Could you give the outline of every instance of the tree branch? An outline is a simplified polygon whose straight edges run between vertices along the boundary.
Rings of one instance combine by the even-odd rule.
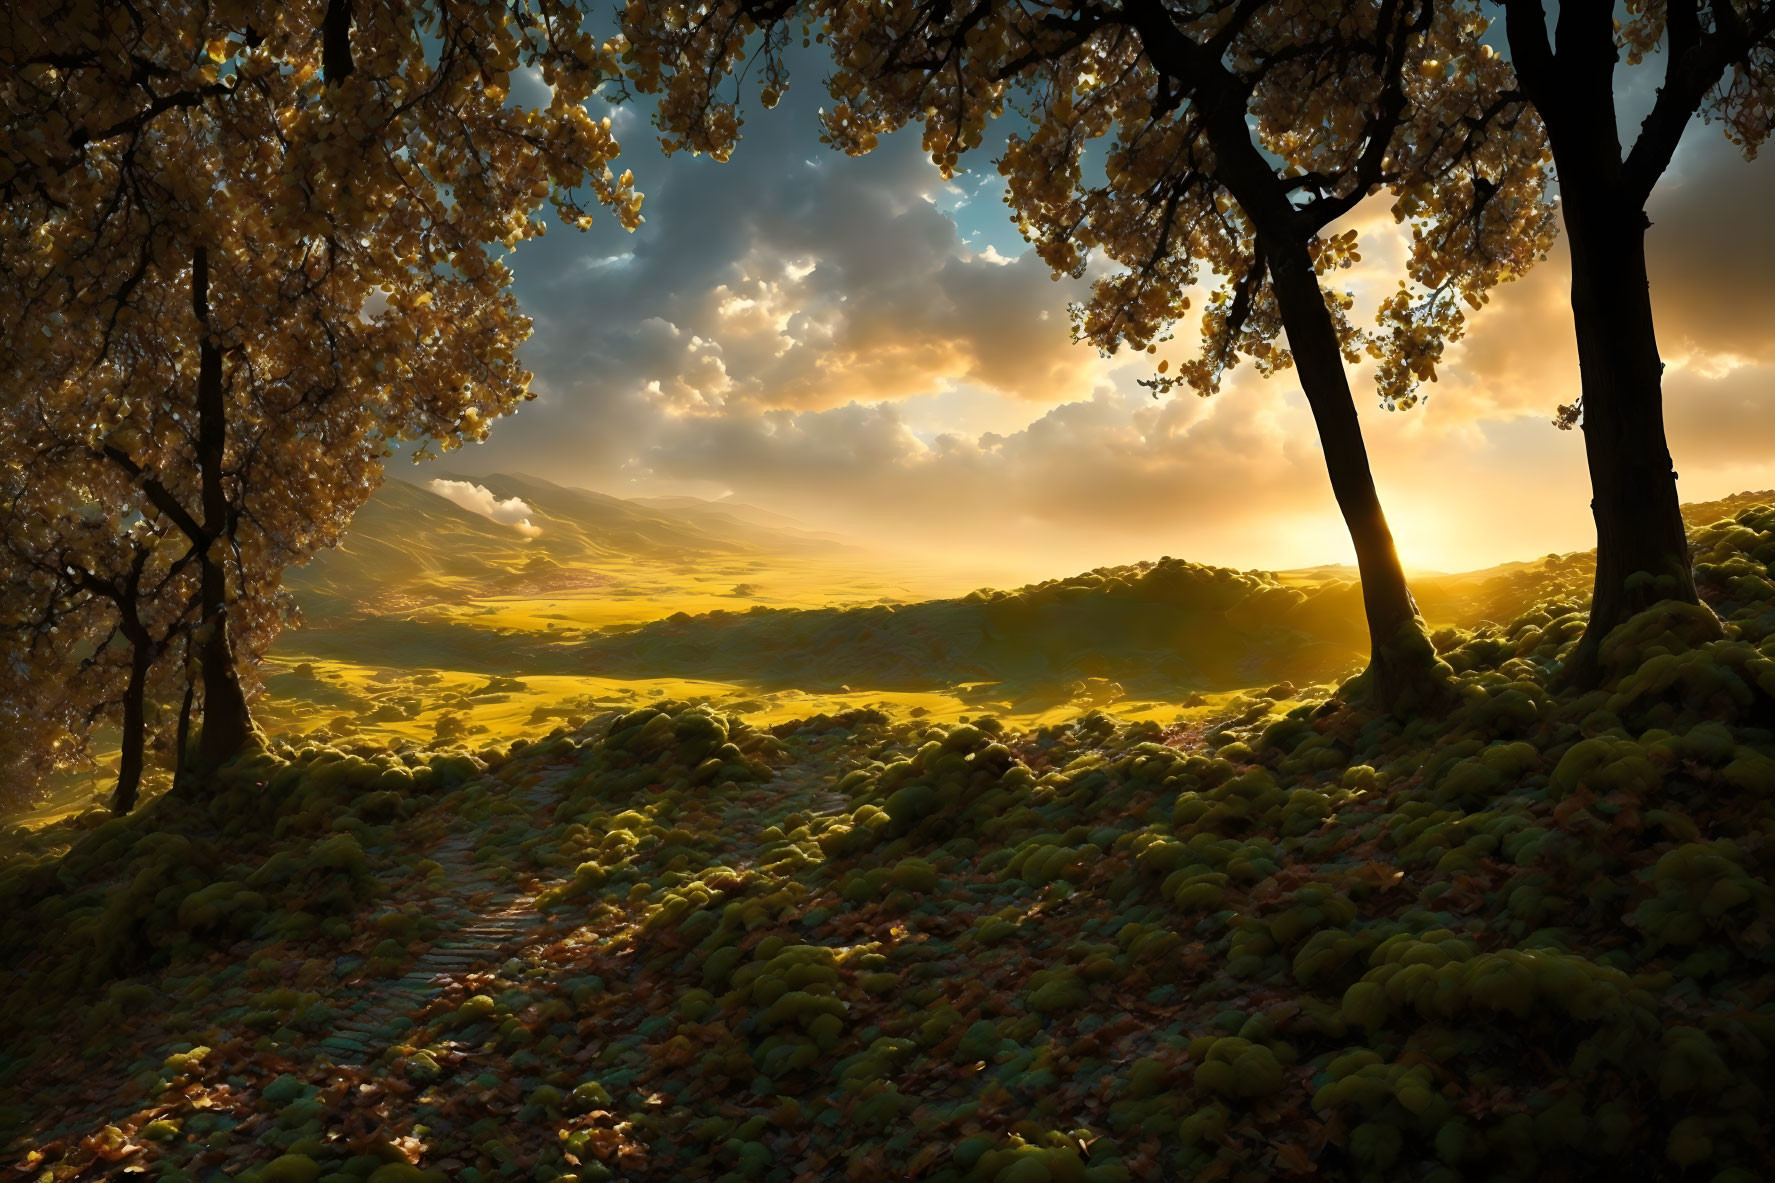
[[[206,550],[211,542],[211,536],[184,507],[174,495],[151,473],[115,445],[103,444],[100,449],[103,455],[123,469],[144,492],[151,504],[178,527],[195,547]]]
[[[1383,6],[1384,18],[1392,27],[1386,43],[1386,59],[1382,76],[1387,79],[1378,113],[1367,122],[1367,140],[1354,168],[1354,183],[1344,195],[1335,197],[1322,196],[1308,203],[1300,212],[1309,233],[1316,233],[1354,207],[1381,181],[1387,155],[1407,104],[1401,74],[1408,41],[1419,25],[1427,25],[1433,17],[1433,0],[1425,0],[1416,21],[1406,22],[1401,19],[1402,7],[1390,1]]]
[[[1747,26],[1733,13],[1732,28],[1718,28],[1704,35],[1700,26],[1697,0],[1675,0],[1670,4],[1665,81],[1621,170],[1625,200],[1642,207],[1670,162],[1685,130],[1709,91],[1719,83],[1727,68],[1775,31],[1775,4],[1764,5],[1756,22]],[[1722,14],[1731,7],[1722,0],[1712,7]]]
[[[1536,103],[1545,113],[1554,69],[1553,52],[1547,36],[1545,12],[1541,0],[1504,0],[1508,39],[1515,71]]]
[[[221,81],[201,87],[157,98],[144,109],[94,133],[83,128],[70,135],[70,142],[76,150],[84,148],[88,143],[100,142],[122,135],[139,131],[159,115],[169,110],[192,107],[211,97],[226,93],[231,88]]]

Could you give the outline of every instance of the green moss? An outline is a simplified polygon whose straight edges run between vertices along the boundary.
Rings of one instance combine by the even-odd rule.
[[[259,1170],[258,1177],[260,1183],[315,1183],[321,1173],[321,1168],[314,1160],[304,1155],[288,1154],[273,1160]]]

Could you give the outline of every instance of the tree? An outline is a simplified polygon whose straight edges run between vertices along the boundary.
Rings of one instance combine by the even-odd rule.
[[[583,104],[614,67],[614,50],[584,31],[578,8],[561,0],[329,0],[74,6],[31,0],[0,18],[9,117],[0,133],[0,322],[8,344],[0,377],[31,408],[29,446],[78,467],[82,450],[101,455],[138,490],[142,513],[175,526],[198,566],[202,617],[194,632],[203,673],[200,767],[213,768],[253,740],[240,659],[242,630],[252,635],[248,656],[276,629],[278,571],[330,544],[380,479],[382,462],[400,440],[447,447],[475,437],[529,394],[515,351],[530,329],[509,291],[510,273],[496,252],[543,233],[545,203],[569,226],[589,225],[581,188],[635,227],[641,198],[609,168],[618,145]],[[511,74],[524,67],[546,101],[532,106],[510,100]]]
[[[837,62],[823,139],[853,154],[871,150],[879,135],[916,120],[924,125],[924,146],[946,175],[982,140],[986,122],[1013,107],[1021,122],[999,164],[1017,225],[1056,273],[1082,275],[1094,250],[1120,265],[1075,313],[1076,335],[1110,352],[1123,344],[1152,351],[1189,308],[1192,288],[1208,287],[1201,353],[1176,376],[1154,378],[1155,393],[1182,381],[1207,395],[1244,355],[1266,373],[1295,366],[1318,429],[1332,487],[1357,552],[1371,642],[1367,689],[1391,710],[1425,705],[1444,689],[1378,499],[1345,368],[1367,350],[1379,359],[1380,392],[1389,406],[1409,406],[1464,322],[1461,306],[1524,270],[1544,251],[1550,220],[1540,125],[1515,91],[1509,67],[1479,41],[1486,24],[1471,3],[1399,0],[1333,5],[1263,0],[1223,3],[1134,0],[1058,4],[921,0],[865,5],[846,0],[733,0],[717,5],[631,0],[625,16],[635,89],[661,93],[658,118],[667,146],[727,155],[739,134],[736,106],[720,89],[756,53],[767,107],[788,82],[783,55],[799,19],[804,45],[815,27]],[[1333,228],[1368,196],[1389,188],[1396,216],[1413,224],[1409,284],[1380,308],[1383,331],[1364,335],[1349,319],[1350,297],[1327,286],[1327,276],[1357,259],[1355,233]],[[1085,178],[1086,145],[1112,136],[1101,182]]]
[[[52,765],[90,754],[82,746],[96,723],[115,720],[119,730],[119,771],[111,802],[114,813],[129,812],[137,800],[145,764],[151,681],[177,639],[187,636],[196,619],[197,595],[191,576],[195,555],[161,524],[130,509],[128,487],[100,458],[91,455],[80,469],[40,463],[38,456],[19,456],[5,466],[4,507],[0,514],[0,684],[8,701],[30,701],[35,708],[18,719],[21,730],[9,734],[15,781],[9,794],[23,798]],[[8,440],[20,437],[8,407],[0,416]]]
[[[1593,0],[1561,3],[1551,39],[1542,0],[1503,0],[1509,46],[1518,76],[1547,126],[1572,264],[1572,306],[1581,374],[1580,401],[1560,410],[1561,427],[1582,422],[1597,534],[1597,562],[1590,619],[1565,672],[1576,685],[1589,685],[1599,677],[1598,652],[1609,630],[1661,599],[1698,604],[1674,472],[1663,425],[1661,371],[1645,255],[1646,203],[1695,115],[1722,120],[1726,133],[1750,157],[1767,137],[1775,107],[1775,3],[1629,0],[1627,21],[1617,29],[1614,4]],[[1615,105],[1615,69],[1623,48],[1634,65],[1657,48],[1664,54],[1663,82],[1637,137],[1624,150]]]

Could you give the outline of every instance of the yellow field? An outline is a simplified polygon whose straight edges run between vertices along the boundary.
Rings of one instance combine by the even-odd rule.
[[[544,735],[557,726],[570,726],[600,713],[670,700],[706,702],[761,727],[824,713],[870,708],[895,716],[948,722],[989,713],[1020,729],[1069,721],[1094,704],[1087,700],[1070,701],[1038,711],[1018,711],[1003,703],[983,702],[974,685],[957,686],[954,693],[877,690],[826,693],[795,690],[765,691],[739,684],[689,679],[617,679],[587,676],[525,674],[511,679],[452,670],[409,670],[291,654],[269,660],[265,673],[276,690],[308,682],[310,690],[268,694],[258,706],[257,719],[269,735],[329,742],[367,742],[380,745],[460,743],[470,747]],[[1105,704],[1118,717],[1167,722],[1224,714],[1241,693],[1221,692],[1178,701],[1124,700]],[[353,700],[351,709],[340,709],[344,696]]]
[[[846,552],[842,558],[786,554],[707,564],[672,564],[625,558],[602,558],[584,573],[603,581],[600,586],[558,594],[502,595],[477,591],[499,579],[455,580],[451,602],[429,604],[411,612],[411,618],[492,631],[510,630],[540,635],[584,630],[593,631],[663,619],[679,611],[693,615],[717,611],[744,612],[757,605],[775,609],[804,609],[875,603],[902,603],[961,595],[981,585],[1006,583],[1005,571],[921,565],[892,556]]]
[[[807,676],[809,654],[751,653],[757,671],[712,678],[600,675],[581,654],[586,643],[693,616],[702,630],[755,613],[954,601],[977,588],[1017,586],[1029,573],[864,550],[718,516],[682,514],[531,482],[506,489],[529,498],[544,534],[528,541],[408,483],[391,482],[364,511],[339,549],[287,574],[307,624],[287,631],[260,667],[255,717],[268,736],[299,742],[484,746],[529,737],[603,713],[668,700],[705,701],[758,726],[859,708],[942,722],[991,714],[1020,729],[1063,722],[1097,706],[1126,718],[1167,722],[1284,707],[1220,687],[1219,692],[1122,688],[1097,667],[1084,638],[1036,633],[1014,642],[1032,653],[1079,652],[1076,670],[1053,674],[1033,696],[1026,676],[1013,693],[998,682],[921,676],[917,688],[852,673],[852,637],[833,636],[824,677]],[[46,798],[6,821],[33,827],[104,801],[114,774],[115,750],[99,736],[96,768],[62,772]],[[920,672],[934,671],[968,639],[915,629],[913,637],[875,639],[873,653]],[[151,753],[145,793],[163,790],[170,778]],[[1205,654],[1224,638],[1203,636],[1193,643]],[[643,657],[623,673],[654,674]]]

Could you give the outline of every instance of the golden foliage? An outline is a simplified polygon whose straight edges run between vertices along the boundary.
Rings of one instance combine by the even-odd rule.
[[[512,297],[504,250],[543,233],[545,205],[571,227],[589,225],[585,193],[632,229],[641,218],[631,175],[610,168],[618,145],[584,103],[615,70],[617,48],[582,29],[579,9],[557,0],[499,4],[397,0],[232,0],[127,6],[26,0],[0,26],[0,189],[8,208],[0,239],[0,324],[4,324],[5,476],[40,508],[11,516],[14,560],[50,582],[68,577],[40,566],[75,542],[58,534],[93,504],[112,525],[89,558],[104,581],[140,540],[179,539],[206,571],[225,567],[232,642],[248,654],[261,650],[279,624],[278,572],[336,541],[398,442],[445,448],[484,436],[489,423],[527,398],[529,378],[515,356],[530,327]],[[40,645],[14,627],[6,642],[19,662],[66,663],[68,645]],[[208,364],[220,368],[221,404],[200,405]],[[511,79],[522,70],[542,102],[515,101]]]

